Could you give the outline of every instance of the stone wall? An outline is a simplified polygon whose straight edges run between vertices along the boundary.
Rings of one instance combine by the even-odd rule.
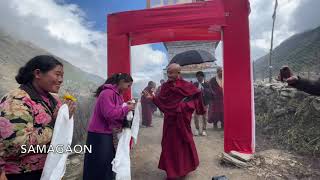
[[[281,147],[301,153],[312,154],[320,154],[320,97],[311,96],[305,93],[289,87],[285,84],[279,83],[266,84],[257,82],[254,86],[255,90],[255,107],[256,115],[257,133],[267,136],[273,142]]]

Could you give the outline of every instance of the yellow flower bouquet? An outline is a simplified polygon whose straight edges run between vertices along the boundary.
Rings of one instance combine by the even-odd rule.
[[[74,102],[78,101],[77,100],[75,97],[68,93],[66,93],[63,97],[64,100],[70,100]]]

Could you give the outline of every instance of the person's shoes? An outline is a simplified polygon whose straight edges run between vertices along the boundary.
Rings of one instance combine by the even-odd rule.
[[[202,136],[207,136],[207,135],[206,131],[203,131],[202,134]]]
[[[195,136],[199,136],[200,133],[199,130],[196,129],[194,135]]]

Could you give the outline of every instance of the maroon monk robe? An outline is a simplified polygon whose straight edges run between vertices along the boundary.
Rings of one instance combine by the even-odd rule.
[[[217,127],[217,123],[220,121],[222,123],[222,127],[224,123],[224,114],[223,95],[223,90],[219,85],[216,79],[216,77],[215,77],[211,79],[209,83],[210,89],[209,95],[211,100],[209,104],[208,117],[208,123],[214,123],[214,126]]]
[[[175,178],[185,176],[190,172],[195,170],[199,164],[199,160],[191,128],[191,121],[194,110],[196,110],[198,114],[204,114],[205,110],[202,102],[201,93],[193,84],[179,78],[178,80],[164,83],[158,96],[154,97],[154,102],[164,114],[163,135],[161,145],[163,146],[159,163],[159,168],[166,171],[168,178]]]
[[[152,114],[156,111],[156,107],[152,100],[147,99],[144,95],[142,95],[141,100],[142,116],[142,125],[149,127],[152,125]],[[152,94],[151,88],[150,87],[146,87],[144,90],[151,94]]]

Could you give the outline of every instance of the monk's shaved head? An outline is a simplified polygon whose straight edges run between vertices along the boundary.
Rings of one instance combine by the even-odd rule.
[[[173,63],[168,66],[168,71],[174,71],[181,72],[181,66],[179,64]]]
[[[168,80],[171,81],[173,81],[177,79],[178,78],[179,78],[181,70],[181,66],[179,64],[173,63],[169,65],[167,69]]]

